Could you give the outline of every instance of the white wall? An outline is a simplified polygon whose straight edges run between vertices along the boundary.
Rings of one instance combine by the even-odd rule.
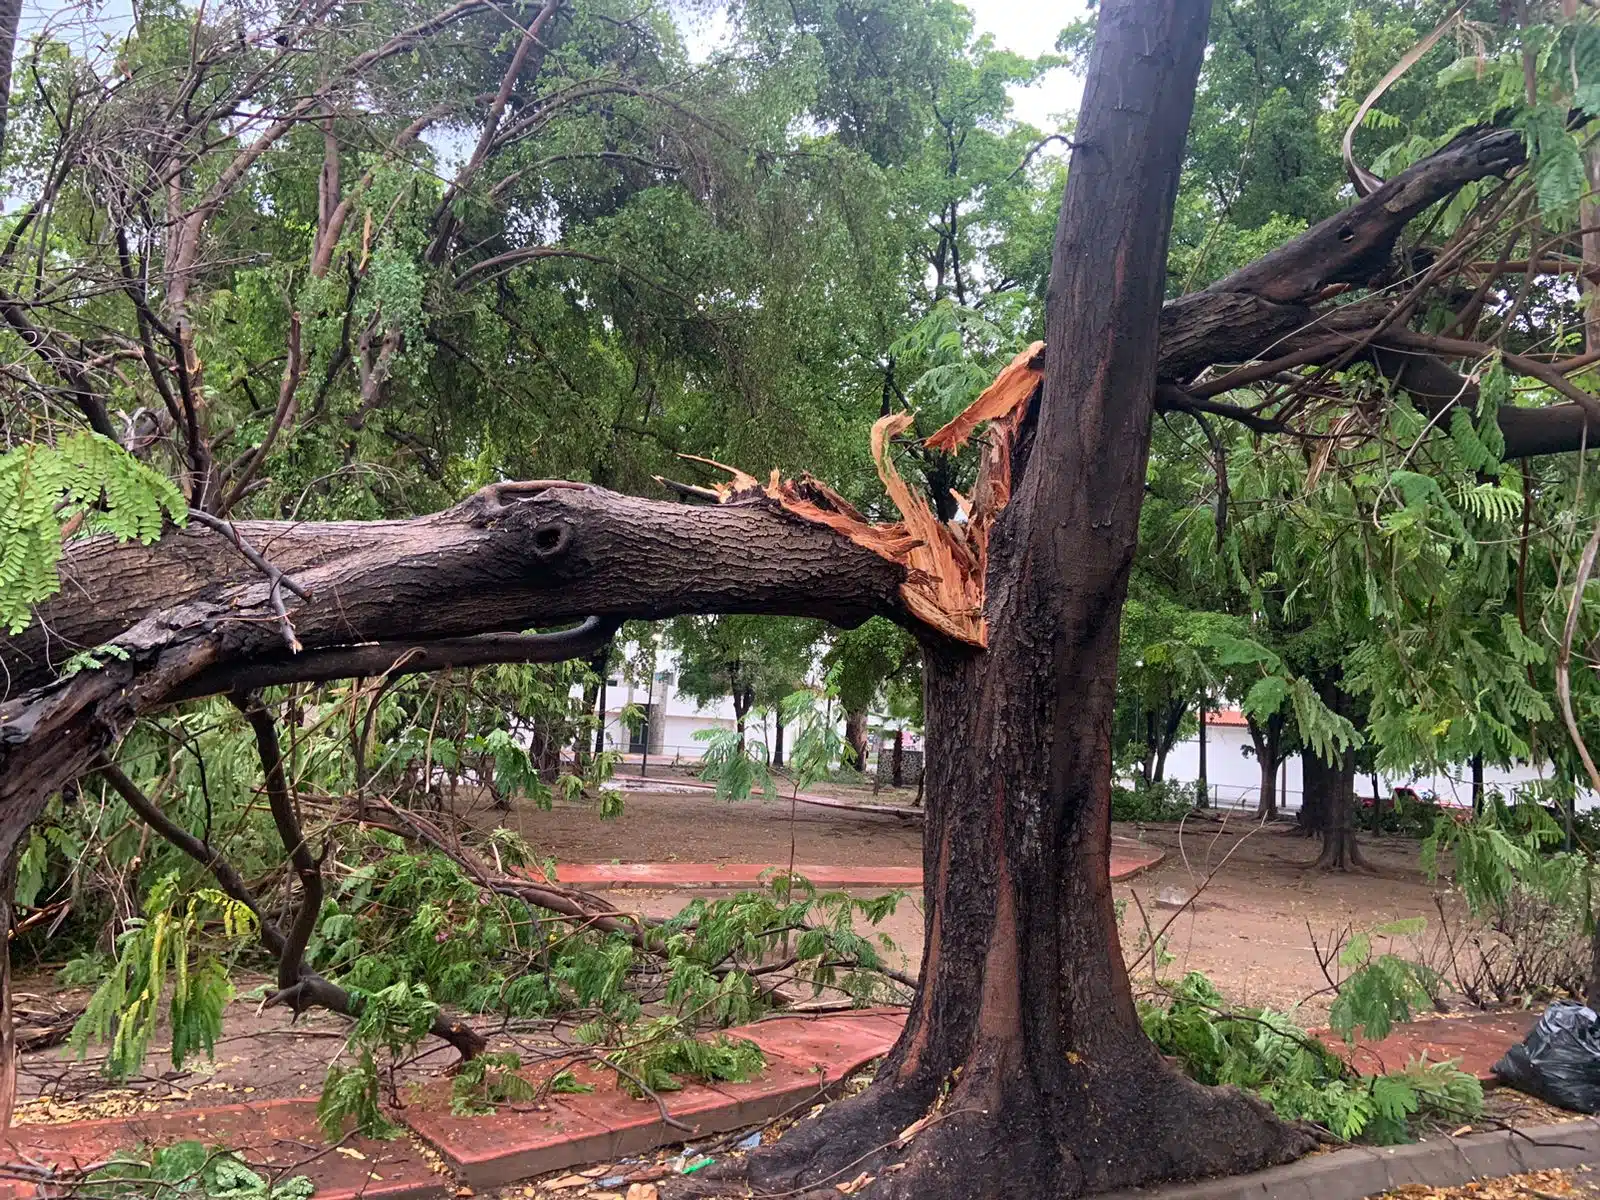
[[[1247,728],[1207,723],[1207,776],[1215,805],[1253,807],[1259,802],[1259,768],[1253,755],[1247,757],[1241,752],[1252,745]],[[1421,795],[1432,793],[1443,803],[1471,804],[1471,770],[1466,766],[1414,776],[1380,773],[1380,788],[1386,795],[1394,786],[1411,786]],[[1173,747],[1167,759],[1166,778],[1188,783],[1198,779],[1199,744],[1197,735]],[[1485,786],[1511,797],[1519,787],[1539,780],[1540,770],[1527,765],[1507,769],[1485,765],[1484,773]],[[1278,802],[1280,809],[1299,810],[1303,788],[1300,755],[1296,755],[1280,768]],[[1581,791],[1576,805],[1581,811],[1600,806],[1600,798],[1590,791]],[[1364,797],[1371,795],[1371,778],[1363,774],[1356,779],[1357,795]]]
[[[1207,723],[1207,777],[1214,804],[1254,808],[1259,801],[1260,771],[1246,727]],[[1197,736],[1173,747],[1167,758],[1166,777],[1174,781],[1191,782],[1199,779],[1199,740]],[[1277,803],[1280,809],[1299,809],[1303,787],[1300,758],[1296,755],[1279,767]],[[1251,755],[1245,756],[1245,749],[1252,749]]]

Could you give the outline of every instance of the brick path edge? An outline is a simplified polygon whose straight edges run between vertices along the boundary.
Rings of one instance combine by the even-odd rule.
[[[1359,1147],[1307,1157],[1286,1165],[1248,1174],[1190,1183],[1106,1193],[1100,1200],[1359,1200],[1412,1184],[1449,1188],[1480,1179],[1600,1163],[1600,1120],[1591,1118],[1572,1122],[1444,1138],[1393,1147]]]

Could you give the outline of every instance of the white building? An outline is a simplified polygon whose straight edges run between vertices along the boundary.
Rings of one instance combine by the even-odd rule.
[[[1207,782],[1214,806],[1255,808],[1260,798],[1260,774],[1246,720],[1236,709],[1210,713],[1206,722]],[[1456,768],[1411,776],[1379,775],[1380,793],[1389,794],[1394,787],[1407,786],[1424,796],[1431,794],[1444,804],[1471,805],[1472,789],[1470,768],[1464,764]],[[1541,779],[1537,767],[1522,765],[1509,769],[1486,765],[1483,772],[1485,787],[1511,797],[1517,790]],[[1188,783],[1199,779],[1199,739],[1197,735],[1173,747],[1166,762],[1166,778]],[[1277,801],[1279,809],[1298,810],[1303,790],[1300,755],[1294,755],[1279,767]],[[1600,806],[1600,798],[1587,790],[1579,793],[1577,807],[1582,810]],[[1371,777],[1361,776],[1356,779],[1357,795],[1370,796]]]
[[[694,735],[708,729],[735,730],[736,718],[731,697],[723,696],[703,706],[678,691],[675,657],[670,649],[657,648],[653,678],[644,679],[641,672],[629,668],[639,660],[638,647],[630,644],[623,655],[628,666],[614,669],[605,681],[605,747],[628,754],[644,754],[667,761],[700,759],[708,746]],[[746,721],[746,741],[771,747],[774,732],[770,715],[751,712]],[[636,711],[639,718],[631,722],[623,720],[630,709]]]

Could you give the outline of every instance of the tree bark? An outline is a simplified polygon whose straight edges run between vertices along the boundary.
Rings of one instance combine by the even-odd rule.
[[[1368,868],[1357,841],[1355,814],[1355,754],[1351,748],[1335,751],[1331,761],[1323,759],[1314,748],[1308,746],[1304,758],[1306,804],[1302,811],[1302,830],[1321,834],[1322,848],[1315,865],[1319,869],[1344,871]],[[1316,673],[1315,682],[1320,698],[1336,714],[1347,717],[1352,715],[1351,697],[1341,688],[1342,670],[1336,667]],[[1313,779],[1315,783],[1316,800],[1313,807]]]
[[[847,712],[845,718],[844,739],[852,754],[852,761],[849,765],[862,772],[866,771],[868,741],[867,724],[868,713],[866,709],[857,709]]]
[[[28,631],[0,642],[0,666],[13,687],[34,688],[0,704],[0,855],[16,842],[51,793],[85,770],[137,717],[179,696],[229,690],[241,675],[273,661],[290,677],[315,678],[318,655],[362,656],[371,642],[392,648],[394,663],[450,638],[455,650],[472,635],[563,622],[591,613],[652,619],[688,612],[722,611],[812,616],[851,626],[878,612],[911,624],[901,593],[906,569],[822,526],[799,520],[764,500],[695,508],[628,497],[583,485],[543,483],[494,485],[449,510],[405,522],[241,522],[236,527],[249,545],[271,547],[272,561],[308,595],[290,599],[286,609],[304,653],[285,652],[272,600],[280,594],[226,537],[199,527],[171,533],[150,546],[95,537],[74,546],[62,563],[67,586]],[[126,656],[66,679],[52,677],[69,649],[109,644]],[[367,663],[353,674],[382,674]]]
[[[896,788],[902,787],[903,783],[904,729],[896,729],[892,747],[891,770],[891,785]]]
[[[930,1199],[1039,1195],[1071,1196],[1169,1177],[1242,1170],[1291,1157],[1308,1144],[1250,1097],[1191,1084],[1167,1065],[1141,1031],[1119,946],[1108,873],[1112,722],[1120,613],[1135,548],[1153,408],[1154,352],[1168,229],[1210,6],[1201,0],[1107,0],[1102,6],[1054,256],[1048,303],[1048,374],[1036,425],[1021,432],[1012,460],[1014,491],[988,542],[987,652],[924,644],[928,756],[924,869],[929,887],[922,982],[903,1034],[867,1091],[802,1124],[747,1164],[757,1190],[804,1187],[882,1164],[885,1145],[905,1169],[880,1175],[865,1195]],[[898,1133],[926,1114],[925,1128],[897,1146]]]
[[[774,770],[783,766],[785,749],[784,744],[785,727],[780,706],[774,713],[774,740],[771,758],[771,765]]]
[[[1281,744],[1285,717],[1280,714],[1272,714],[1264,723],[1247,717],[1247,726],[1257,758],[1260,774],[1260,787],[1258,799],[1257,818],[1262,821],[1269,821],[1276,818],[1279,806],[1277,791],[1277,771],[1282,761]]]

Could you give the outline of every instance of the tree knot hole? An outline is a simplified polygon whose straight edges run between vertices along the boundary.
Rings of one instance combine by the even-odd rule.
[[[564,554],[570,546],[572,539],[572,527],[565,521],[552,521],[539,526],[533,531],[532,540],[534,554],[542,561],[548,562]]]

